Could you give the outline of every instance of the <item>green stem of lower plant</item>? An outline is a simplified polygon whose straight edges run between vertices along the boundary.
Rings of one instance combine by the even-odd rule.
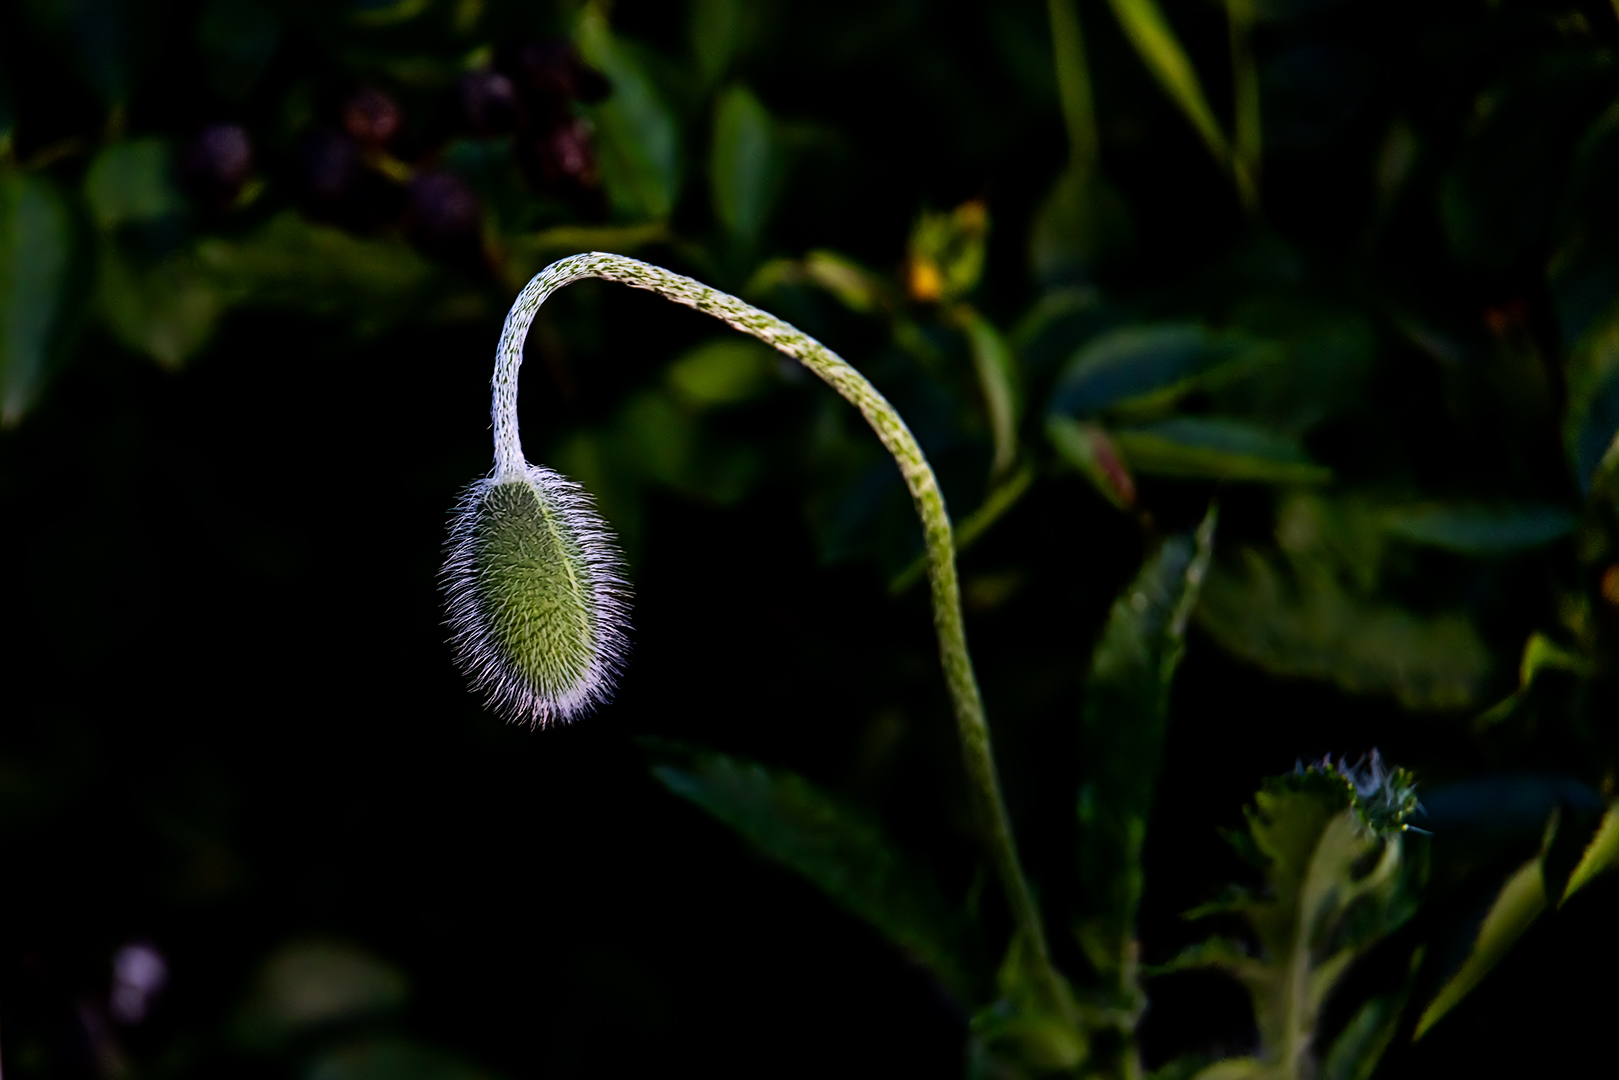
[[[858,409],[898,465],[921,520],[940,658],[952,705],[970,788],[978,804],[988,852],[1026,955],[1033,960],[1052,1004],[1066,1001],[1065,986],[1052,965],[1039,910],[1023,872],[1001,791],[982,699],[968,651],[955,562],[952,527],[935,474],[915,438],[896,410],[863,375],[826,346],[779,318],[692,279],[628,257],[593,252],[559,260],[540,272],[520,293],[508,316],[497,353],[493,413],[498,471],[523,460],[517,433],[517,374],[528,329],[543,300],[565,284],[587,278],[600,278],[647,290],[710,315],[796,359]]]

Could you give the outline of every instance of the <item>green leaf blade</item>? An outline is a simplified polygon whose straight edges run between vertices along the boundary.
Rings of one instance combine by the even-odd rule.
[[[764,854],[809,880],[843,909],[869,923],[899,949],[923,965],[964,1002],[980,1000],[982,983],[964,918],[945,901],[927,873],[898,853],[880,828],[799,777],[712,752],[691,751],[653,765],[653,775],[673,793],[692,802],[738,832]]]
[[[723,93],[716,104],[713,142],[710,163],[714,209],[719,220],[738,242],[748,246],[757,241],[766,221],[779,165],[771,118],[759,100],[745,87],[738,85]]]
[[[32,408],[43,392],[51,349],[58,335],[66,300],[64,291],[71,252],[71,225],[65,202],[51,183],[40,177],[0,171],[0,427],[15,425]]]

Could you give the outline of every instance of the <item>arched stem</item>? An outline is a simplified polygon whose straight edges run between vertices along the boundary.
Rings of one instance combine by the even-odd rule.
[[[559,260],[538,273],[520,293],[507,317],[497,352],[492,405],[496,455],[495,479],[524,466],[517,421],[518,375],[528,328],[542,303],[561,286],[585,278],[600,278],[651,291],[714,317],[796,359],[858,409],[898,465],[921,519],[940,657],[953,708],[968,777],[986,833],[988,850],[1026,954],[1031,956],[1052,1002],[1066,1001],[1066,992],[1051,963],[1039,911],[1021,867],[999,783],[983,705],[966,643],[950,520],[934,473],[911,432],[892,405],[860,373],[830,349],[784,321],[695,280],[631,258],[593,252]]]

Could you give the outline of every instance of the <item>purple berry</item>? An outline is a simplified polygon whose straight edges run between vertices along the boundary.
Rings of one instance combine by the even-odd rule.
[[[232,124],[220,124],[207,127],[183,149],[179,163],[182,182],[198,201],[212,208],[223,208],[235,200],[252,174],[253,164],[253,147],[247,132],[242,127]]]
[[[341,110],[342,125],[350,136],[363,145],[380,147],[388,143],[398,132],[402,123],[402,115],[398,105],[391,96],[373,87],[363,87],[348,98]]]
[[[298,181],[306,193],[316,204],[335,204],[345,199],[356,187],[362,175],[363,161],[359,146],[348,136],[326,128],[318,128],[306,134],[299,144],[297,156]]]
[[[499,136],[508,134],[514,130],[519,120],[520,104],[515,84],[506,76],[494,70],[484,69],[467,73],[460,82],[459,91],[464,115],[472,130],[481,136]]]
[[[421,172],[410,182],[406,218],[408,233],[420,247],[431,254],[456,261],[476,261],[480,251],[481,209],[476,195],[460,177],[447,172]]]

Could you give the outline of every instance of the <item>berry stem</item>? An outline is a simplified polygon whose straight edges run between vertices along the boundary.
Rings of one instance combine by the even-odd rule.
[[[1005,895],[1025,956],[1033,961],[1042,990],[1053,1004],[1068,1001],[1065,986],[1052,965],[1038,908],[1022,870],[998,778],[984,708],[968,650],[960,600],[951,523],[934,473],[916,440],[896,410],[863,375],[826,346],[791,325],[732,296],[688,278],[632,258],[592,252],[561,259],[539,272],[517,296],[505,323],[497,352],[492,408],[496,453],[495,479],[524,466],[517,421],[518,374],[528,329],[541,304],[560,287],[583,278],[601,278],[649,291],[708,314],[798,360],[858,409],[897,463],[921,519],[941,663],[952,704],[970,786],[976,798],[990,858]]]

